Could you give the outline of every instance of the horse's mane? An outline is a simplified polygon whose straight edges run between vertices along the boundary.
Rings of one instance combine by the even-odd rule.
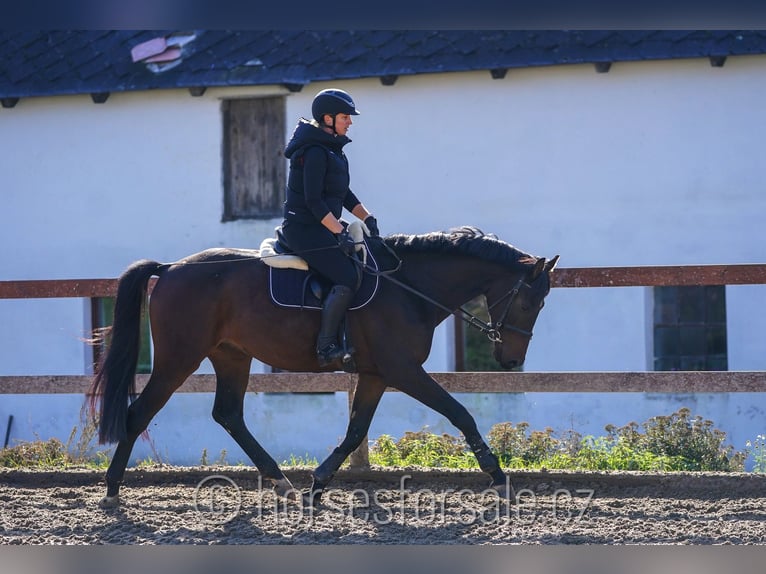
[[[537,258],[518,249],[510,244],[499,239],[493,234],[486,234],[478,228],[471,226],[463,226],[445,231],[440,231],[417,235],[395,234],[384,237],[384,242],[398,253],[414,252],[425,253],[455,253],[479,258],[483,260],[510,265],[525,265],[535,262]]]

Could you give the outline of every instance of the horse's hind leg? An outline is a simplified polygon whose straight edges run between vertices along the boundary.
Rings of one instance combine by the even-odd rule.
[[[312,505],[318,502],[323,491],[341,465],[366,437],[372,419],[386,386],[381,377],[360,373],[353,401],[346,434],[339,446],[335,448],[328,458],[319,465],[313,473],[313,482],[309,496],[309,500]]]
[[[515,494],[509,480],[500,467],[498,459],[491,451],[478,430],[475,420],[468,410],[453,397],[424,371],[421,367],[417,367],[416,372],[407,376],[401,375],[390,379],[397,381],[396,388],[404,392],[430,408],[443,415],[462,433],[468,445],[473,452],[481,469],[492,477],[491,487],[499,493],[503,498],[514,499]]]
[[[119,491],[130,456],[138,436],[145,431],[152,419],[167,402],[173,393],[197,367],[190,367],[183,371],[175,369],[171,372],[158,369],[155,363],[155,368],[146,386],[136,400],[132,402],[128,408],[127,427],[127,437],[119,442],[106,473],[107,494],[100,502],[100,506],[104,508],[116,507],[119,503]]]
[[[210,356],[217,378],[215,399],[212,416],[232,437],[248,456],[264,477],[271,481],[277,494],[290,498],[296,498],[298,494],[283,473],[276,462],[251,434],[244,421],[243,409],[244,397],[248,382],[251,357],[232,347],[218,346]]]

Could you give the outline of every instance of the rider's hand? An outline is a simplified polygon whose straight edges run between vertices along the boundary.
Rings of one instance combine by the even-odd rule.
[[[364,223],[369,231],[370,232],[370,236],[374,237],[378,237],[380,235],[377,221],[375,217],[371,215],[364,219]]]
[[[356,243],[349,233],[345,228],[342,232],[337,235],[337,237],[340,249],[347,255],[353,255],[356,248]]]

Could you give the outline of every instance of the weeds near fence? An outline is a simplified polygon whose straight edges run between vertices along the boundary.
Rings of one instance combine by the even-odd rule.
[[[374,443],[369,454],[370,463],[382,466],[414,466],[460,468],[479,468],[475,458],[467,449],[463,439],[447,434],[437,435],[424,430],[416,432],[406,432],[402,438],[396,441],[389,435],[381,435]]]
[[[550,427],[542,431],[530,431],[528,423],[500,423],[493,426],[488,435],[489,446],[498,457],[502,466],[511,469],[533,469],[537,468],[581,470],[706,471],[743,471],[748,452],[736,452],[732,446],[724,446],[725,433],[713,427],[713,423],[698,416],[692,416],[689,409],[683,408],[670,415],[653,417],[640,425],[632,422],[622,427],[606,426],[606,436],[583,436],[572,430],[558,438]],[[374,442],[370,452],[370,462],[382,466],[420,465],[428,467],[477,468],[475,458],[467,449],[463,440],[446,434],[439,436],[423,430],[417,433],[409,432],[397,441],[388,435],[383,435]],[[760,436],[755,448],[756,472],[766,467],[766,437]]]
[[[766,435],[757,435],[756,439],[752,444],[749,440],[746,444],[748,449],[752,449],[752,453],[754,461],[753,472],[766,473]]]
[[[754,460],[753,472],[766,473],[766,435],[760,435],[741,452],[724,445],[727,435],[714,427],[711,421],[692,415],[689,409],[683,408],[670,415],[653,417],[641,424],[633,422],[621,427],[607,424],[604,437],[583,436],[571,430],[558,437],[551,428],[531,431],[527,422],[494,424],[487,437],[489,445],[505,469],[516,469],[680,471],[743,471],[745,461],[751,453]],[[398,440],[384,434],[375,440],[369,452],[371,464],[386,467],[418,466],[469,469],[478,468],[475,456],[467,449],[464,439],[447,434],[436,435],[425,429],[415,432],[407,432]],[[75,427],[65,443],[55,438],[22,443],[0,450],[0,467],[65,468],[75,466],[102,468],[108,466],[111,451],[95,451],[91,445],[96,433],[95,424],[84,424],[81,430]],[[318,460],[307,455],[282,461],[282,466],[291,467],[317,466]],[[223,449],[216,460],[211,463],[205,448],[200,461],[201,466],[226,464],[227,452]],[[155,466],[163,463],[152,443],[154,457],[138,462],[139,466]]]
[[[226,449],[221,450],[217,459],[211,463],[208,459],[208,453],[206,448],[203,448],[200,460],[200,466],[208,466],[212,465],[223,466],[228,465],[227,458],[228,453]]]
[[[280,465],[284,467],[314,467],[318,466],[319,462],[315,457],[312,457],[307,454],[303,456],[290,455],[290,458],[281,462]]]
[[[110,457],[109,452],[104,450],[94,450],[92,442],[96,434],[96,424],[84,424],[81,429],[75,426],[71,432],[66,443],[56,438],[46,440],[22,441],[13,446],[0,449],[0,467],[21,468],[31,467],[36,468],[65,468],[75,466],[84,466],[98,468],[105,468],[108,464]]]

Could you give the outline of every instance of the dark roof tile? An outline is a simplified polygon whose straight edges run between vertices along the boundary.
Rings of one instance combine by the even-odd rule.
[[[255,31],[197,30],[177,33],[194,34],[194,39],[182,48],[181,62],[174,67],[158,73],[151,72],[143,62],[132,63],[130,50],[139,43],[175,33],[171,30],[93,31],[0,31],[0,97],[11,97],[201,86],[252,85],[288,83],[305,84],[316,81],[409,74],[522,67],[587,62],[682,58],[766,53],[766,32],[726,30],[710,31],[680,30],[563,30],[545,31],[504,30],[308,31],[299,30]]]
[[[406,54],[408,47],[409,47],[403,35],[395,34],[391,34],[387,41],[376,48],[376,54],[383,62],[401,56],[402,54]]]
[[[358,40],[368,48],[374,49],[384,44],[389,40],[391,33],[387,31],[373,31],[364,34],[360,34]]]
[[[612,38],[615,32],[611,31],[587,30],[579,33],[578,37],[582,45],[590,48],[602,46]],[[643,32],[636,34],[623,34],[625,41],[629,43],[634,43],[634,41],[640,41],[647,35]],[[638,36],[637,40],[631,40],[631,36]]]

